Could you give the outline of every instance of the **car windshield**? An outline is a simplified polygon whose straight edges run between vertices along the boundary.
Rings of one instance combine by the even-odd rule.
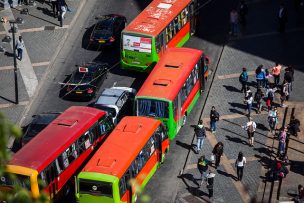
[[[13,174],[15,175],[9,174],[5,174],[0,177],[0,185],[2,186],[6,186],[13,187],[18,186],[30,190],[30,177],[28,176]]]
[[[44,129],[47,125],[48,124],[32,124],[34,125],[30,125],[28,130],[26,134],[25,133],[24,138],[33,138],[35,136]]]
[[[85,83],[89,83],[91,80],[92,82],[93,76],[92,72],[85,73],[79,72],[77,71],[74,75],[74,76],[71,80],[70,82],[73,83],[81,83],[79,84]]]
[[[107,115],[111,115],[113,117],[117,116],[116,115],[116,110],[113,108],[105,106],[99,104],[95,104],[94,107],[105,111],[109,114]]]
[[[87,194],[89,194],[97,196],[102,196],[113,197],[112,190],[112,183],[106,182],[96,181],[80,179],[79,186],[80,193]]]
[[[102,30],[111,30],[112,28],[113,20],[111,19],[107,19],[102,21],[101,21],[96,24],[96,28],[95,29],[99,31]]]
[[[137,99],[137,115],[140,116],[146,116],[162,118],[168,118],[169,116],[169,108],[168,110],[169,105],[168,102],[164,101],[149,99]]]

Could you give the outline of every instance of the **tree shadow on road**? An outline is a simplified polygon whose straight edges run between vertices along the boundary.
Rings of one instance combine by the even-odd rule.
[[[232,113],[234,113],[242,115],[246,115],[247,114],[242,111],[238,110],[234,108],[229,108],[229,111]]]

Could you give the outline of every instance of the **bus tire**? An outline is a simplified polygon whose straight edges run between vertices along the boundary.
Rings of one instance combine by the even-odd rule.
[[[182,124],[183,127],[186,123],[187,117],[186,113],[183,117]]]

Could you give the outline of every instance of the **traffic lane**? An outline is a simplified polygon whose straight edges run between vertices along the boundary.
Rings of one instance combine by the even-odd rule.
[[[85,62],[92,61],[100,61],[114,65],[119,63],[119,46],[114,49],[103,49],[99,51],[93,51],[82,48],[82,42],[85,32],[96,22],[95,17],[101,15],[112,13],[117,13],[126,16],[129,23],[141,10],[141,9],[136,6],[136,2],[132,0],[122,1],[95,1],[90,1],[90,4],[86,4],[74,27],[62,50],[61,50],[47,76],[43,82],[39,93],[33,104],[27,114],[23,123],[28,123],[31,119],[31,115],[47,111],[62,112],[70,106],[77,105],[86,105],[91,102],[75,102],[64,100],[58,97],[60,86],[58,83],[64,81],[65,77],[75,69],[75,65],[80,65]],[[118,82],[117,85],[127,86],[131,86],[136,75],[127,74],[118,75],[121,71],[117,65],[110,71],[107,79],[104,82],[99,90],[97,97],[104,87],[112,87],[115,82]],[[114,71],[112,75],[111,71]]]

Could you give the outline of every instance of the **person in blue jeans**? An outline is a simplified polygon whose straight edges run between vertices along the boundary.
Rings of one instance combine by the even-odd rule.
[[[210,113],[210,129],[212,133],[215,133],[216,131],[216,123],[219,119],[219,114],[216,110],[214,106],[213,105]]]
[[[198,154],[202,148],[204,141],[204,140],[206,136],[205,129],[203,125],[203,121],[201,120],[200,119],[198,125],[196,125],[194,131],[195,129],[195,133],[197,138],[197,148],[196,153]]]

